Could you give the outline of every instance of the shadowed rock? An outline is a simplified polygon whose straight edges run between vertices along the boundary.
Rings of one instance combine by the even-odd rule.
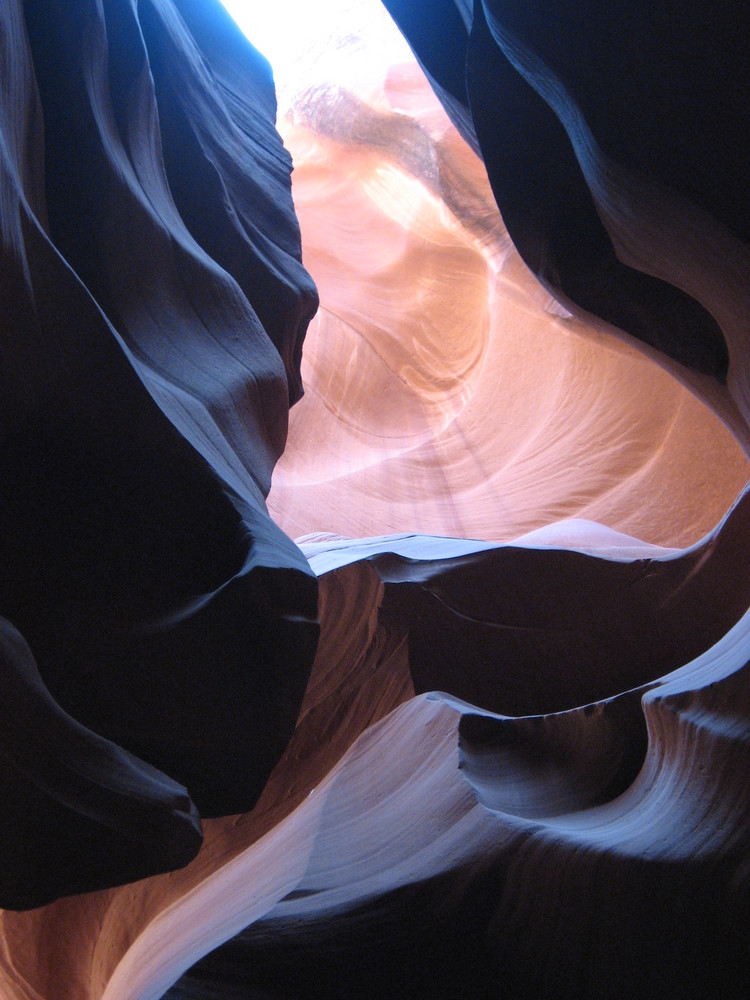
[[[175,7],[41,3],[5,5],[2,17],[2,294],[0,607],[29,643],[44,683],[62,711],[103,738],[89,737],[88,754],[112,754],[109,740],[184,784],[203,814],[227,814],[252,807],[293,730],[316,645],[316,588],[302,555],[267,516],[264,500],[274,463],[284,446],[290,383],[299,395],[299,345],[317,300],[313,283],[300,264],[299,234],[290,198],[290,160],[273,128],[275,101],[269,66],[226,19],[214,27],[231,45],[214,74]],[[175,835],[155,825],[141,866],[112,850],[103,869],[85,840],[66,835],[72,871],[58,883],[48,876],[61,857],[41,820],[19,843],[27,885],[2,891],[5,906],[127,880],[188,859],[185,851],[158,842]],[[169,109],[167,134],[181,122],[199,133],[188,159],[176,163],[162,152],[160,95]],[[175,95],[163,60],[179,72],[183,117],[171,113]],[[24,805],[16,783],[10,793],[15,815],[35,812],[38,792]],[[200,204],[213,218],[208,249],[201,244]],[[258,290],[258,312],[269,315],[268,300],[278,303],[267,331],[249,299]],[[232,88],[233,75],[250,82],[241,92]],[[246,186],[264,192],[266,209]]]

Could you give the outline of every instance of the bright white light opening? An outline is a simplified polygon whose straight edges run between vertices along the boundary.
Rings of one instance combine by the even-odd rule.
[[[269,0],[221,0],[247,38],[270,60],[274,72],[280,112],[289,106],[294,96],[306,88],[323,82],[334,83],[356,90],[370,79],[382,76],[384,65],[413,61],[413,55],[379,0]]]
[[[337,6],[336,0],[329,4],[313,3],[308,0],[234,0],[222,0],[224,5],[247,37],[269,60],[276,71],[283,72],[284,67],[294,63],[314,39],[319,39],[323,29],[320,25],[326,20],[328,8]]]

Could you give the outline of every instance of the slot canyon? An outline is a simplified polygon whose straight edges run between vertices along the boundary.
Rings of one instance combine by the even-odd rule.
[[[718,4],[399,0],[341,3],[341,20],[301,56],[299,83],[286,86],[217,0],[6,0],[0,7],[0,801],[0,1000],[428,1000],[739,1000],[750,995],[750,525],[750,160],[750,8]]]

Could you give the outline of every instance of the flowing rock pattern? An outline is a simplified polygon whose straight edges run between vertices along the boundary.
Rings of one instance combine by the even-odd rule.
[[[81,3],[66,5],[7,3],[1,13],[2,56],[2,513],[0,607],[10,623],[3,631],[3,703],[9,720],[2,737],[4,803],[16,847],[0,860],[0,903],[12,907],[39,905],[59,895],[123,882],[186,863],[201,843],[194,805],[204,814],[224,814],[252,807],[293,730],[313,656],[317,633],[315,584],[303,556],[266,515],[264,496],[286,435],[289,385],[298,385],[299,340],[318,299],[300,260],[299,235],[290,197],[290,162],[274,129],[275,98],[269,66],[215,10],[214,27],[228,43],[214,71],[187,28],[203,5],[184,4],[185,21],[171,4]],[[162,155],[159,100],[176,100],[171,75],[149,72],[166,59],[178,74],[183,117],[171,119],[195,139],[188,159]],[[200,208],[223,191],[212,235],[225,254],[211,257],[200,243]],[[248,298],[256,275],[274,264],[276,277],[262,288],[258,314]],[[270,295],[279,303],[268,333],[260,320]],[[196,180],[203,172],[209,192],[204,203]],[[252,203],[254,225],[244,224]],[[234,256],[244,264],[233,277]]]
[[[458,131],[454,132],[413,67],[397,66],[362,91],[311,85],[279,126],[296,161],[295,191],[306,261],[322,295],[302,366],[307,394],[292,412],[288,448],[278,465],[268,507],[299,548],[265,515],[264,497],[285,439],[287,404],[298,397],[300,341],[318,300],[302,263],[289,193],[289,160],[274,130],[270,71],[212,1],[166,0],[12,3],[0,15],[2,53],[3,591],[1,640],[3,810],[10,835],[0,866],[3,905],[32,912],[1,912],[0,995],[9,1000],[228,1000],[309,997],[742,997],[750,993],[750,687],[750,498],[745,457],[750,419],[747,338],[750,290],[742,136],[748,127],[744,15],[662,5],[595,5],[386,0]]]
[[[424,78],[413,64],[391,68],[376,87],[370,82],[357,93],[323,86],[301,94],[279,126],[295,158],[294,196],[303,231],[305,259],[321,293],[321,308],[310,328],[302,366],[308,393],[290,415],[290,442],[275,471],[268,509],[293,538],[323,530],[350,537],[412,531],[507,541],[560,519],[585,518],[663,546],[692,545],[716,525],[746,480],[747,463],[721,426],[684,386],[600,324],[567,315],[552,302],[519,258],[500,219],[482,165],[437,110]]]

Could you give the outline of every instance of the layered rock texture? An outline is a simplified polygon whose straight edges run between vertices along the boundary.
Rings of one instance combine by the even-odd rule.
[[[274,463],[285,445],[289,399],[299,395],[299,354],[304,328],[317,303],[314,285],[300,263],[299,233],[290,198],[290,162],[274,129],[275,98],[269,65],[202,5],[148,5],[11,3],[3,7],[2,188],[2,613],[9,622],[3,633],[3,792],[11,845],[0,863],[0,902],[8,907],[38,905],[63,894],[120,882],[186,863],[200,847],[197,814],[227,814],[252,807],[291,734],[314,656],[317,631],[316,586],[304,557],[266,515],[264,500]]]
[[[361,997],[745,997],[750,991],[750,629],[749,360],[750,266],[747,243],[748,26],[739,13],[666,5],[385,2],[422,65],[401,60],[355,82],[310,77],[278,116],[271,68],[213,0],[11,0],[0,9],[0,270],[1,432],[0,725],[0,996],[5,1000],[223,1000]],[[342,24],[328,44],[359,59],[370,32]]]

